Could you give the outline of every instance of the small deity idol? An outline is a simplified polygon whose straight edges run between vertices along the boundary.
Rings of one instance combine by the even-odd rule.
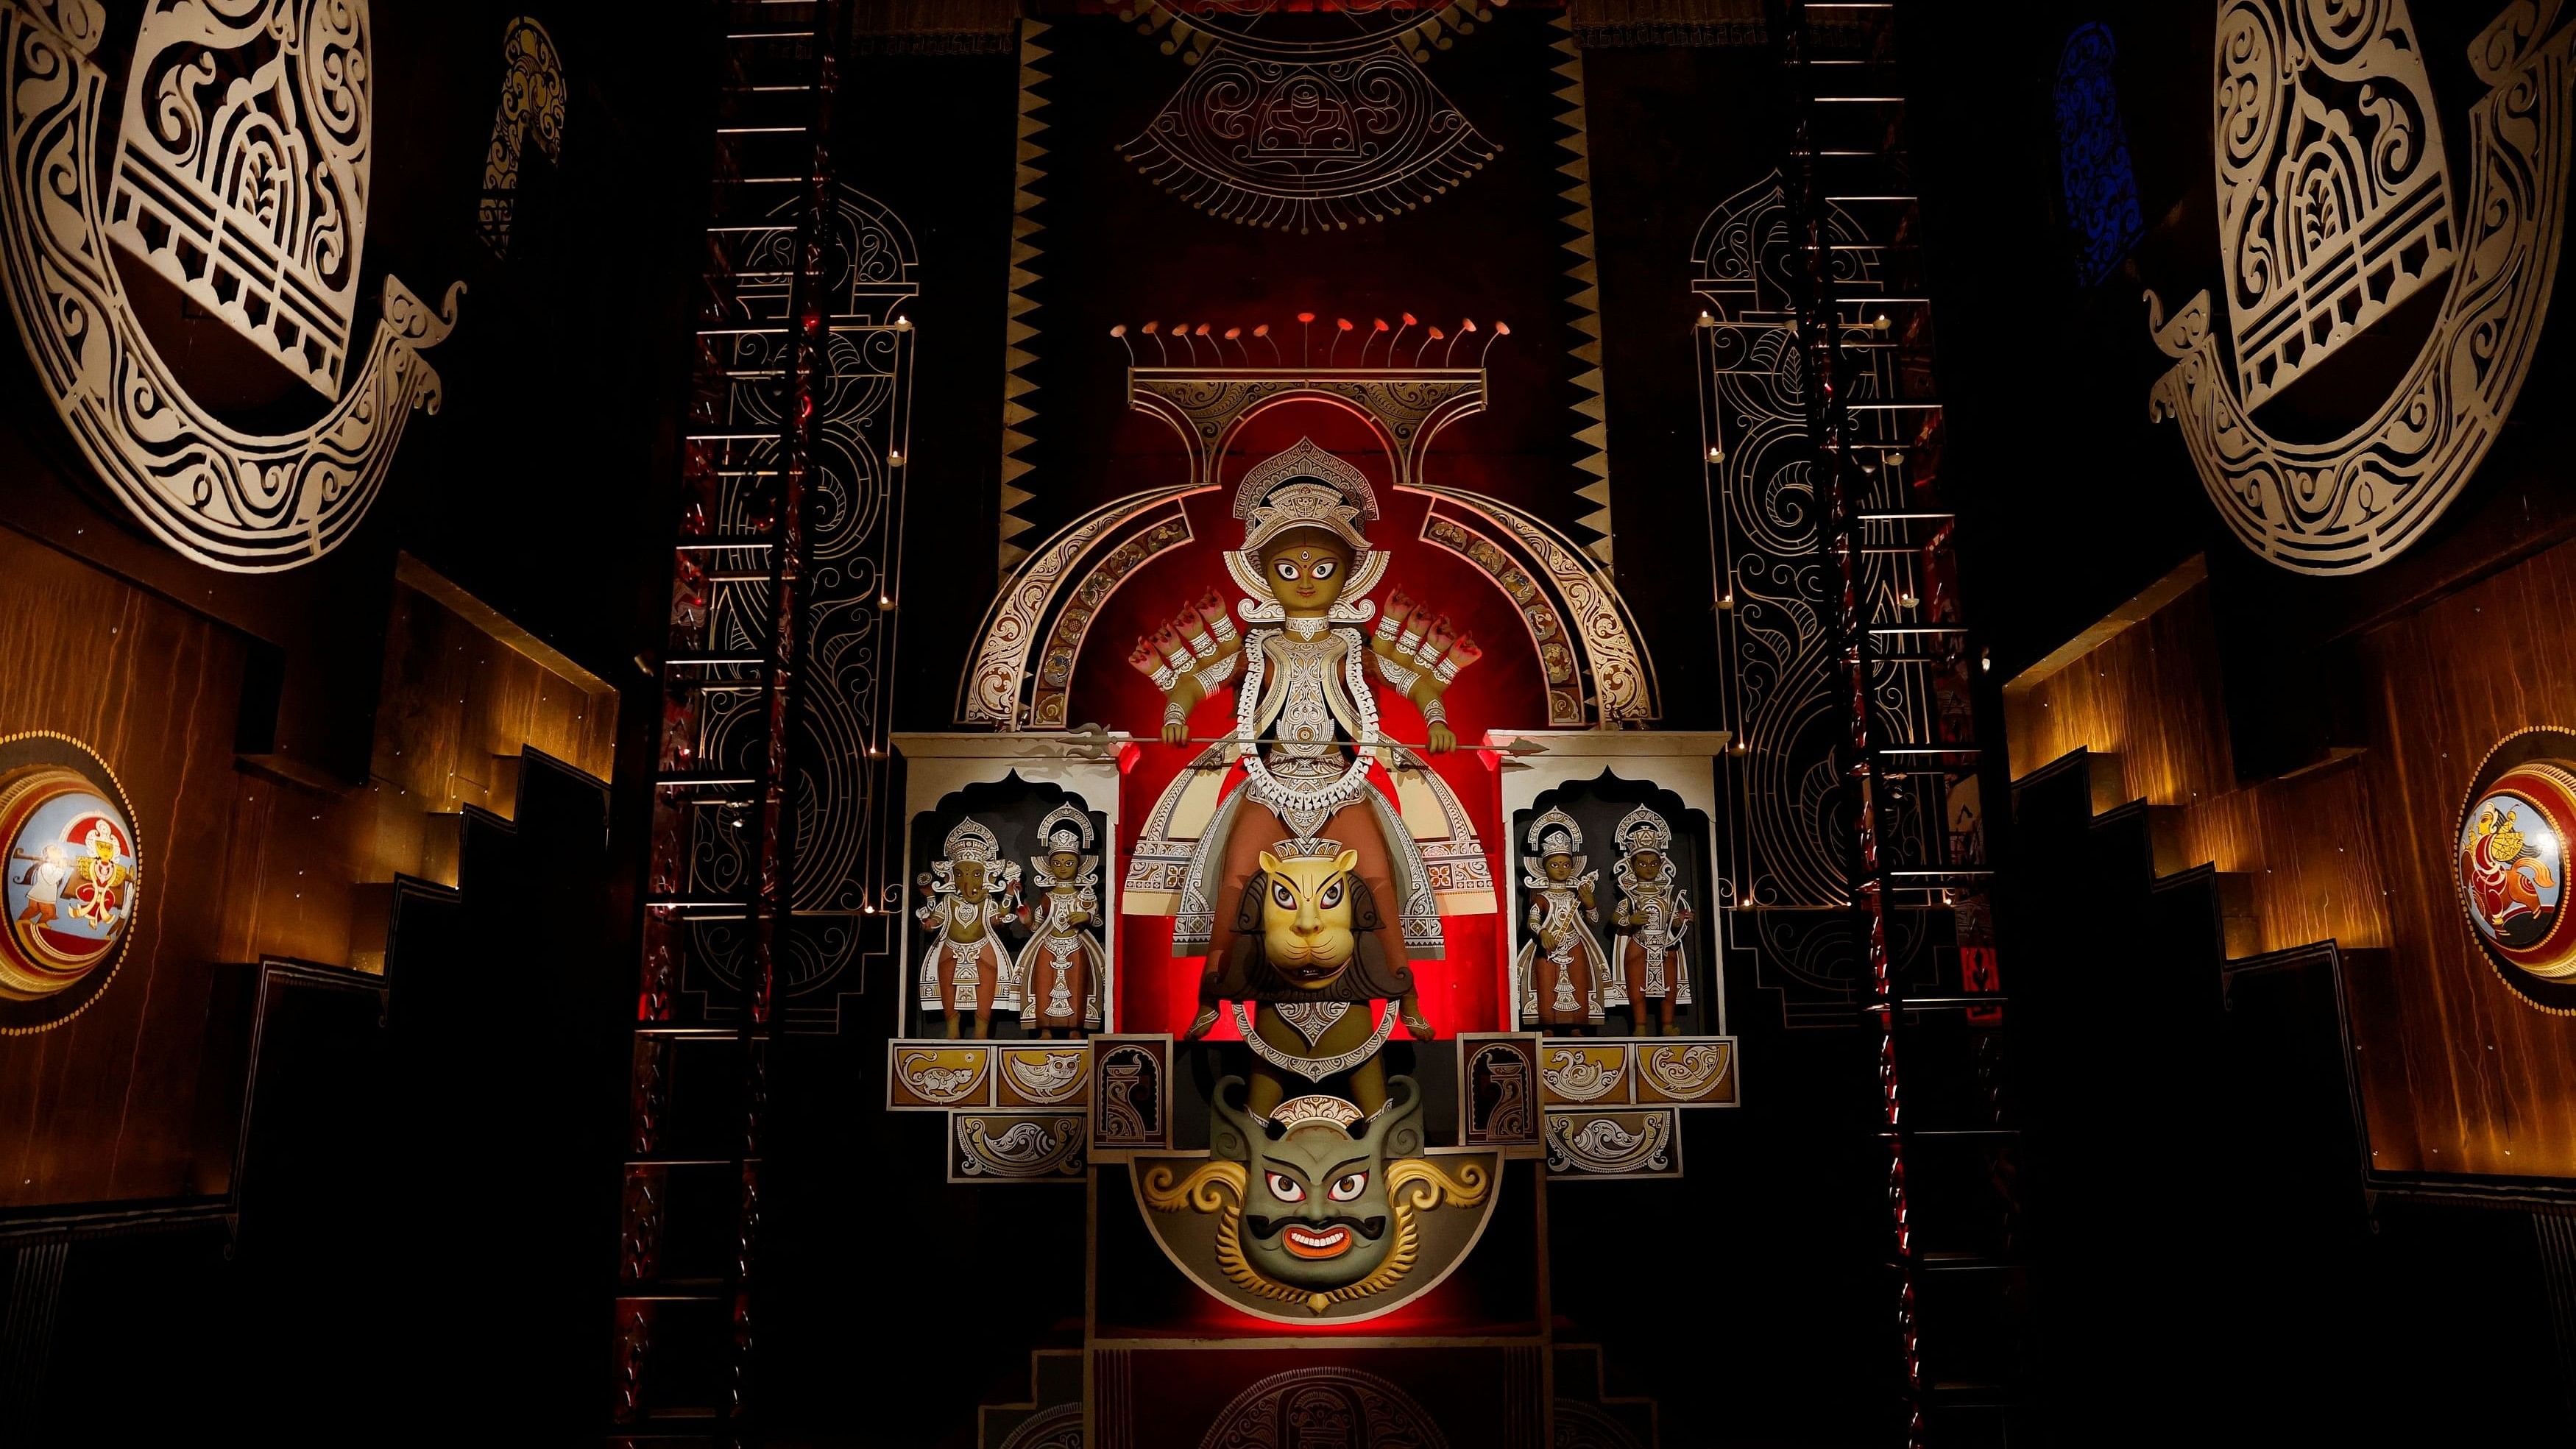
[[[943,845],[944,856],[915,881],[924,899],[914,915],[934,937],[924,955],[919,982],[919,1004],[924,1014],[947,1011],[946,1035],[953,1040],[960,1035],[960,1019],[971,1013],[975,1039],[989,1037],[992,1012],[1022,1010],[1021,970],[1004,951],[997,934],[998,924],[1019,914],[1020,866],[1002,860],[997,839],[988,828],[968,817],[951,830]]]
[[[1694,918],[1670,854],[1671,832],[1668,822],[1657,812],[1641,805],[1622,819],[1614,834],[1620,853],[1615,875],[1622,896],[1613,913],[1613,929],[1624,940],[1620,954],[1625,998],[1631,1006],[1636,1034],[1647,1035],[1649,1012],[1657,1016],[1662,1035],[1674,1035],[1674,1009],[1693,1004],[1682,935]]]
[[[1530,932],[1513,963],[1522,1026],[1581,1036],[1604,1022],[1604,1006],[1622,1004],[1620,980],[1591,927],[1600,917],[1596,896],[1597,872],[1585,870],[1580,826],[1560,809],[1549,809],[1532,822],[1525,839],[1533,854],[1524,856],[1524,885],[1531,897],[1525,922]]]
[[[1095,833],[1088,813],[1068,803],[1049,813],[1039,826],[1048,851],[1030,861],[1029,880],[1037,895],[1021,907],[1022,920],[1031,932],[1015,963],[1025,994],[1021,1025],[1033,1034],[1072,1037],[1101,1028],[1100,988],[1105,974],[1105,951],[1095,931],[1102,917],[1098,889],[1100,857],[1090,852]]]

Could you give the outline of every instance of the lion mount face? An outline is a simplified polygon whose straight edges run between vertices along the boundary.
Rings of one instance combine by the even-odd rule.
[[[1304,858],[1281,861],[1265,850],[1258,859],[1267,881],[1262,922],[1267,960],[1283,980],[1296,987],[1315,991],[1333,983],[1348,967],[1355,949],[1354,916],[1349,873],[1357,861],[1357,852],[1344,850],[1332,858]]]

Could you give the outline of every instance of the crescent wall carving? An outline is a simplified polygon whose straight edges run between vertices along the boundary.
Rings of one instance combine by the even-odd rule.
[[[2487,90],[2468,108],[2467,202],[2454,222],[2413,28],[2403,0],[2328,14],[2287,0],[2238,0],[2220,11],[2213,100],[2232,348],[2216,340],[2212,298],[2205,290],[2169,317],[2155,293],[2146,296],[2153,339],[2174,365],[2150,390],[2151,417],[2175,420],[2210,499],[2244,545],[2285,570],[2335,576],[2373,569],[2414,544],[2441,518],[2488,456],[2527,376],[2554,288],[2568,195],[2570,33],[2560,0],[2508,6],[2469,47],[2470,68]],[[2367,420],[2330,442],[2300,443],[2274,436],[2252,415],[2254,405],[2447,267],[2449,279],[2438,316],[2410,371]],[[2299,87],[2311,71],[2330,81],[2368,80],[2382,99],[2355,116],[2332,110]]]
[[[104,13],[94,0],[0,6],[7,172],[0,198],[8,302],[39,382],[88,463],[143,525],[177,551],[213,569],[272,573],[314,561],[347,539],[375,500],[411,412],[438,409],[441,381],[423,356],[453,329],[461,282],[433,309],[391,275],[382,284],[382,310],[357,379],[341,388],[330,327],[286,338],[277,303],[228,286],[208,252],[141,219],[117,235],[147,263],[218,300],[214,312],[254,341],[273,348],[336,405],[304,430],[266,436],[229,428],[189,396],[140,326],[110,253],[110,198],[102,194],[100,159],[115,140],[100,125],[108,77],[92,55],[104,35]],[[302,75],[293,44],[281,50],[279,86],[320,93],[313,112],[347,122],[330,150],[354,157],[345,193],[314,198],[312,209],[329,215],[277,238],[339,297],[354,289],[365,202],[363,168],[371,113],[359,84],[340,92]],[[353,2],[338,11],[350,24],[325,39],[363,64],[368,28],[365,5]],[[300,37],[303,28],[285,0],[268,0],[253,24]],[[129,90],[143,85],[154,39],[148,18]],[[239,147],[298,144],[300,136],[239,138]],[[217,126],[220,113],[191,123]]]

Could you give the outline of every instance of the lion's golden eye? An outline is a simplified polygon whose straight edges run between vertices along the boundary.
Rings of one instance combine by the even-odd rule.
[[[1265,1176],[1272,1195],[1280,1201],[1290,1203],[1302,1202],[1306,1196],[1306,1189],[1302,1184],[1276,1171],[1268,1171]]]
[[[1323,908],[1329,909],[1339,905],[1343,896],[1343,878],[1336,876],[1322,891],[1319,902]]]
[[[1283,910],[1294,910],[1297,903],[1293,894],[1284,883],[1274,880],[1273,885],[1273,902]]]

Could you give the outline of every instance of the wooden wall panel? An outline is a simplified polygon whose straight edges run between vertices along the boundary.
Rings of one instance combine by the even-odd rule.
[[[0,733],[47,728],[83,739],[109,763],[129,795],[143,851],[143,887],[130,945],[111,984],[75,1019],[42,1033],[0,1038],[0,1206],[168,1196],[224,1189],[230,1155],[199,1152],[191,1137],[202,1038],[225,915],[229,822],[239,785],[233,754],[246,647],[230,630],[13,532],[0,534]]]
[[[2079,747],[2118,755],[2127,797],[2162,806],[2186,805],[2236,789],[2225,716],[2209,591],[2205,584],[2192,587],[2153,614],[2118,633],[2086,655],[2025,688],[2017,684],[2007,691],[2007,739],[2011,773],[2015,779]]]
[[[2043,678],[2019,680],[2007,691],[2009,755],[2016,778],[2079,747],[2117,758],[2122,801],[2142,799],[2168,812],[2158,823],[2160,868],[2169,871],[2205,864],[2251,877],[2258,928],[2256,950],[2271,951],[2332,939],[2355,951],[2390,944],[2386,883],[2367,826],[2367,784],[2356,762],[2348,759],[2297,775],[2240,786],[2234,773],[2212,602],[2206,583],[2197,583]]]
[[[235,775],[236,796],[222,878],[222,929],[214,960],[240,962],[275,956],[333,965],[345,964],[355,899],[355,829],[347,793],[246,771]]]
[[[377,780],[448,811],[468,802],[509,816],[516,786],[512,770],[521,747],[533,747],[603,780],[612,774],[616,696],[595,680],[575,679],[532,659],[430,596],[397,583],[371,772]]]
[[[2373,807],[2370,822],[2391,872],[2394,958],[2377,1015],[2361,1024],[2365,1050],[2398,1058],[2375,1067],[2404,1089],[2389,1115],[2407,1117],[2413,1130],[2373,1139],[2382,1170],[2576,1176],[2576,1019],[2533,1008],[2500,980],[2472,939],[2453,885],[2451,843],[2461,802],[2481,759],[2504,734],[2532,725],[2576,726],[2576,545],[2560,545],[2377,629],[2363,644],[2372,690],[2366,777]]]
[[[528,744],[604,778],[611,772],[617,698],[596,680],[548,668],[431,596],[395,582],[395,621],[384,660],[372,779],[357,787],[237,759],[234,745],[249,644],[227,628],[54,549],[0,529],[0,733],[47,728],[85,740],[116,770],[132,802],[144,849],[144,893],[132,943],[114,982],[82,1016],[43,1034],[0,1038],[0,1207],[221,1193],[228,1187],[231,1143],[194,1140],[207,1116],[195,1110],[215,963],[281,956],[332,964],[382,965],[381,941],[367,942],[372,889],[401,872],[454,883],[454,812],[468,802],[507,816],[515,811],[517,754]]]
[[[2373,950],[2389,944],[2388,891],[2377,848],[2369,836],[2366,783],[2358,759],[2349,759],[2315,770],[2203,799],[2176,812],[2172,828],[2181,867],[2205,863],[2252,878],[2260,953],[2333,939],[2348,950]]]
[[[2197,586],[2049,676],[2015,686],[2010,699],[2011,759],[2016,776],[2080,746],[2117,755],[2126,796],[2173,809],[2160,823],[2160,861],[2167,870],[2206,862],[2252,878],[2261,951],[2331,939],[2346,947],[2356,1058],[2376,1168],[2384,1172],[2576,1177],[2576,1018],[2534,1009],[2496,977],[2459,913],[2450,850],[2461,799],[2481,759],[2504,734],[2535,724],[2576,725],[2576,545],[2562,545],[2386,624],[2362,642],[2371,702],[2368,747],[2355,756],[2278,779],[2235,785],[2208,589]]]

